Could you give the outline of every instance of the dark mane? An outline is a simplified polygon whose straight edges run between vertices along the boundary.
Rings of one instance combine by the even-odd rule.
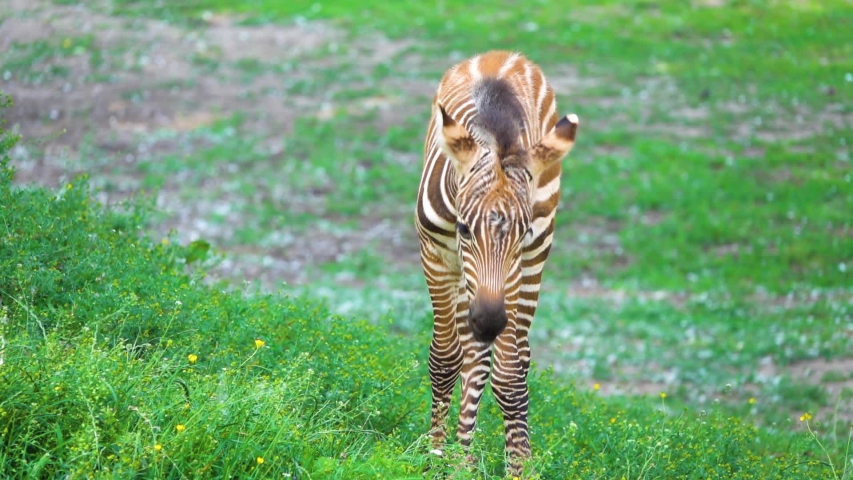
[[[497,78],[483,78],[473,88],[473,96],[478,115],[471,122],[477,128],[482,130],[489,137],[489,143],[494,142],[498,155],[501,157],[519,146],[516,145],[523,124],[524,110],[513,88],[507,81]]]

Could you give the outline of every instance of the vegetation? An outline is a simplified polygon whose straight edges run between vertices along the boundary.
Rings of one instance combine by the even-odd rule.
[[[445,67],[472,53],[490,48],[519,49],[541,65],[558,89],[560,110],[581,117],[579,143],[567,161],[558,230],[532,339],[536,368],[531,383],[532,471],[541,478],[851,478],[851,404],[853,201],[849,143],[853,135],[853,45],[845,40],[853,12],[847,2],[604,2],[410,2],[406,3],[222,1],[170,2],[119,0],[91,8],[101,29],[113,22],[129,31],[157,32],[150,19],[165,20],[183,35],[188,76],[141,83],[153,44],[117,45],[100,29],[14,42],[0,57],[1,88],[46,88],[115,86],[122,105],[153,105],[164,92],[181,92],[192,106],[191,92],[204,82],[244,90],[237,101],[194,126],[150,129],[128,148],[139,157],[130,162],[93,126],[74,144],[64,166],[83,175],[40,187],[15,183],[14,176],[48,148],[35,139],[6,133],[0,141],[0,473],[12,477],[163,477],[419,478],[444,473],[453,478],[499,477],[503,473],[499,411],[487,393],[473,452],[478,464],[467,472],[454,446],[446,459],[427,454],[429,301],[412,251],[395,247],[390,235],[411,235],[411,212],[431,91]],[[209,49],[197,47],[217,15],[232,18],[236,29],[328,25],[335,33],[286,61],[229,53],[209,39]],[[298,279],[282,286],[290,271],[271,270],[259,289],[235,288],[243,270],[224,268],[222,260],[255,266],[267,261],[244,251],[287,257],[301,237],[356,245],[301,266]],[[199,240],[157,229],[169,215],[156,201],[157,191],[190,206],[210,228]],[[283,130],[264,126],[279,102],[291,109]],[[119,204],[99,205],[98,198],[132,193]],[[11,22],[33,15],[1,12],[0,21]]]
[[[423,348],[412,354],[411,343],[426,345],[428,339],[387,336],[384,327],[334,316],[307,299],[270,295],[244,296],[201,284],[199,271],[188,274],[184,269],[198,247],[154,242],[138,234],[146,219],[145,203],[129,203],[125,212],[105,210],[91,200],[85,179],[80,178],[57,191],[18,189],[10,184],[13,172],[5,162],[0,194],[4,248],[0,261],[4,349],[0,388],[0,465],[7,476],[18,477],[89,476],[163,478],[201,477],[396,478],[419,478],[426,468],[465,477],[502,472],[502,429],[496,404],[486,400],[477,445],[478,471],[461,471],[460,453],[454,449],[449,460],[430,458],[423,433],[429,398]],[[533,376],[533,437],[537,450],[531,466],[543,478],[733,478],[830,478],[832,467],[844,469],[830,451],[814,456],[815,440],[805,433],[775,437],[714,407],[708,412],[670,412],[665,399],[619,402],[556,381],[548,372]]]

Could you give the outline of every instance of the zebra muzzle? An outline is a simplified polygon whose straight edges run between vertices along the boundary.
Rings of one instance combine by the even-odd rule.
[[[498,335],[503,331],[507,324],[508,318],[503,298],[498,299],[476,299],[471,303],[469,308],[468,323],[472,330],[474,338],[480,342],[493,342]]]

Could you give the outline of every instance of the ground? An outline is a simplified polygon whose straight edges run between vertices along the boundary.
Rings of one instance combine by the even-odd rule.
[[[145,227],[151,236],[173,242],[208,241],[221,258],[210,278],[328,299],[336,311],[375,319],[391,316],[398,331],[422,330],[429,321],[428,298],[421,277],[412,213],[430,100],[441,73],[464,55],[454,48],[436,56],[433,41],[351,29],[331,21],[299,18],[284,23],[247,21],[245,14],[203,12],[191,22],[171,22],[144,15],[119,15],[102,5],[90,7],[38,1],[16,1],[0,25],[0,89],[15,100],[6,122],[24,137],[12,156],[19,184],[57,188],[86,173],[104,205],[117,205],[130,196],[152,194],[158,221]],[[640,76],[614,74],[604,61],[583,67],[549,57],[542,65],[559,96],[561,113],[580,112],[579,147],[570,160],[557,238],[533,338],[536,363],[609,395],[677,392],[685,403],[702,404],[721,397],[766,423],[795,418],[805,410],[853,420],[850,345],[853,341],[850,240],[853,236],[850,216],[849,134],[853,115],[841,96],[846,80],[813,86],[821,100],[781,103],[778,97],[762,99],[763,85],[747,85],[742,95],[729,95],[718,85],[686,87],[671,61],[658,60]],[[615,12],[589,7],[576,11],[577,19],[593,22]],[[731,33],[712,40],[716,44],[738,46]],[[699,8],[716,9],[719,2],[702,2]],[[683,154],[685,163],[666,163]]]

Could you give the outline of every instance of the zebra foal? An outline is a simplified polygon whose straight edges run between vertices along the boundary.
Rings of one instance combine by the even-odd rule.
[[[520,475],[523,460],[530,456],[527,377],[530,361],[528,334],[537,304],[543,267],[551,248],[555,213],[560,194],[561,160],[573,146],[578,124],[577,115],[557,116],[555,94],[539,68],[519,53],[493,51],[472,57],[450,68],[441,80],[435,96],[425,144],[425,158],[418,193],[415,221],[420,241],[422,265],[432,303],[434,318],[433,338],[429,350],[429,372],[432,388],[431,432],[435,449],[446,442],[446,422],[453,388],[460,374],[462,379],[461,405],[457,436],[464,448],[471,444],[480,398],[491,373],[491,385],[505,422],[507,469],[513,475]]]

